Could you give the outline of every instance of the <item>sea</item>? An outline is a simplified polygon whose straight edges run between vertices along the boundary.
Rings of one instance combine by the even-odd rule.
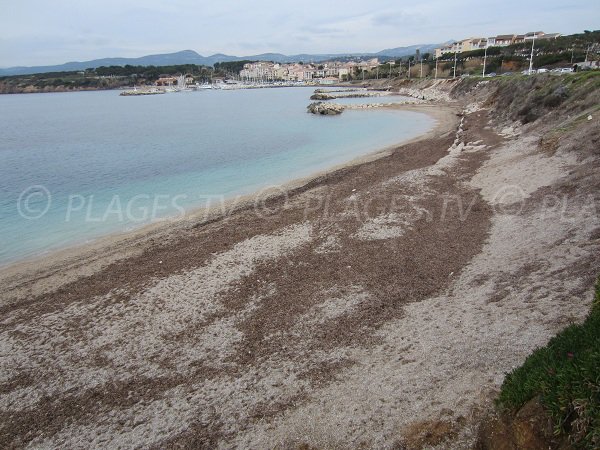
[[[387,109],[349,110],[338,116],[316,116],[305,112],[314,87],[193,91],[144,96],[119,96],[119,91],[109,91],[0,95],[0,266],[63,248],[86,243],[103,236],[125,232],[152,222],[181,216],[197,209],[263,190],[276,190],[285,183],[308,176],[427,132],[435,125],[434,119],[422,113]],[[354,103],[381,103],[402,100],[397,97],[375,97],[340,101]]]

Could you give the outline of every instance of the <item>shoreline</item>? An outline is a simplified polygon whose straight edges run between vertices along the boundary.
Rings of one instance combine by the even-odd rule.
[[[524,97],[519,92],[532,86],[518,80],[475,86],[465,79],[442,87],[458,101],[433,105],[447,120],[447,126],[385,152],[373,152],[371,160],[327,172],[264,202],[264,211],[232,204],[233,213],[168,227],[97,252],[96,256],[55,267],[5,288],[0,306],[3,316],[3,378],[0,399],[5,427],[0,446],[72,447],[349,448],[359,447],[474,448],[506,434],[506,442],[546,429],[547,415],[526,405],[518,413],[498,411],[494,402],[511,372],[562,329],[586,319],[600,261],[600,218],[596,212],[600,158],[591,136],[600,136],[595,79],[577,89],[560,109],[550,108],[533,123],[521,124],[516,114],[525,106],[539,103],[537,89]],[[561,141],[550,148],[543,138],[557,129],[565,130]],[[488,419],[499,417],[509,428],[488,428]],[[438,85],[415,85],[440,98]],[[578,120],[569,114],[575,105],[586,110]],[[548,197],[570,200],[550,206]],[[519,188],[520,196],[507,195],[507,188]],[[594,95],[581,96],[592,85]]]
[[[38,94],[68,93],[85,92],[108,91],[125,91],[133,88],[133,86],[119,86],[121,87],[99,88],[90,88],[70,89],[39,91],[4,92],[0,91],[0,95]],[[307,88],[317,88],[346,87],[351,89],[356,88],[352,85],[339,83],[330,85],[316,84],[294,85],[269,85],[240,88],[241,89],[252,89],[275,88],[287,88],[292,87]],[[143,88],[152,88],[157,86],[151,85],[144,85]],[[212,88],[215,90],[221,90],[221,88]],[[358,87],[360,90],[362,87]]]
[[[61,282],[91,274],[109,264],[141,253],[148,242],[154,239],[159,239],[192,226],[197,226],[222,219],[253,206],[264,189],[226,199],[220,206],[210,208],[198,207],[190,209],[184,216],[168,217],[125,231],[112,232],[85,242],[71,244],[42,253],[0,265],[0,282],[9,286],[22,285],[32,280],[45,279],[58,270],[68,270],[84,265],[84,269],[73,276],[63,275]],[[455,105],[425,104],[390,104],[387,109],[412,111],[426,114],[433,118],[436,122],[432,128],[424,134],[403,140],[385,147],[369,151],[344,163],[334,165],[306,176],[290,180],[280,185],[279,196],[270,196],[269,201],[278,197],[292,197],[302,191],[309,185],[317,185],[338,172],[374,161],[389,155],[394,149],[447,132],[457,110]],[[26,278],[17,284],[16,278]],[[47,292],[45,287],[41,292]]]

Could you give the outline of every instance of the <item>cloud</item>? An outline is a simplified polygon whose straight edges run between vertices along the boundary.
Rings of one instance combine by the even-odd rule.
[[[411,28],[423,23],[426,22],[426,17],[420,14],[411,14],[401,11],[400,12],[386,13],[379,13],[373,16],[372,22],[375,27],[390,27],[397,28],[409,26]]]
[[[318,0],[252,0],[230,0],[223,2],[199,2],[195,0],[105,0],[98,2],[29,0],[25,2],[8,2],[0,16],[1,43],[0,50],[0,66],[55,64],[71,60],[86,60],[110,56],[141,56],[145,54],[176,51],[191,48],[202,54],[221,53],[244,55],[275,51],[288,54],[378,51],[382,49],[414,44],[437,43],[469,36],[480,36],[540,29],[550,32],[572,33],[595,28],[600,21],[600,11],[595,0],[578,0],[568,5],[562,0],[506,0],[502,3],[488,3],[477,0],[422,0],[418,2],[403,0],[344,0],[343,4]]]

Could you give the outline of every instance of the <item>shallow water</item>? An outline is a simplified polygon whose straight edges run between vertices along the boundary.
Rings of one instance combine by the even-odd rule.
[[[305,112],[313,90],[304,87],[251,90],[187,92],[150,96],[121,97],[114,91],[11,95],[0,95],[0,264],[146,224],[157,218],[179,215],[184,211],[302,177],[425,132],[433,126],[434,120],[421,113],[387,110],[347,111],[336,117],[314,116]],[[352,101],[387,102],[390,96]]]
[[[413,101],[414,99],[409,97],[398,95],[382,95],[380,96],[358,97],[341,98],[337,98],[331,101],[336,103],[349,105],[354,104],[378,104],[382,103],[384,104],[399,103],[409,101]]]

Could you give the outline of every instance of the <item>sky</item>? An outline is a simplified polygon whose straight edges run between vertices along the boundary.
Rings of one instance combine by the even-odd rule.
[[[507,0],[495,2],[468,0],[287,0],[101,0],[0,0],[0,67],[60,64],[69,61],[82,61],[106,57],[133,57],[191,49],[205,56],[218,53],[242,56],[270,52],[289,54],[375,52],[388,48],[420,44],[435,44],[453,39],[532,31],[558,32],[568,34],[600,28],[600,8],[598,0]]]

